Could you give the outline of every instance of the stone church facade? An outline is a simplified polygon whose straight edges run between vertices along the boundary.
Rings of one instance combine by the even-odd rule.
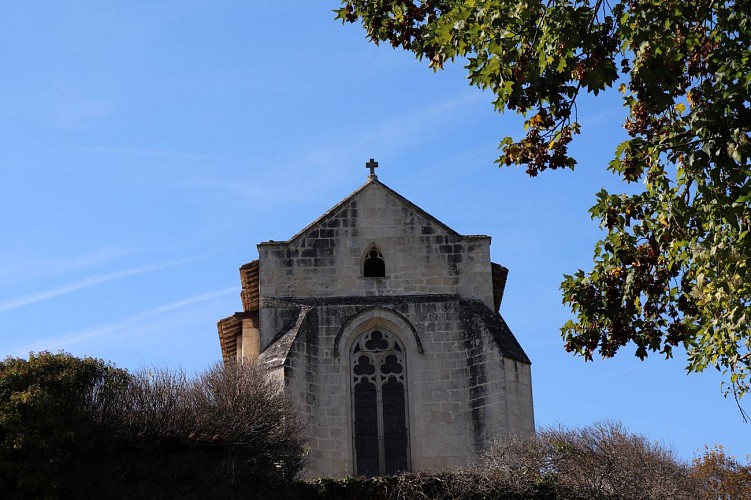
[[[441,469],[465,466],[494,437],[534,431],[530,361],[499,313],[508,270],[490,261],[490,236],[459,234],[379,181],[372,168],[368,182],[287,241],[269,241],[258,244],[258,259],[240,267],[243,310],[217,323],[224,361],[259,359],[283,380],[310,432],[307,476],[377,475],[409,470]]]

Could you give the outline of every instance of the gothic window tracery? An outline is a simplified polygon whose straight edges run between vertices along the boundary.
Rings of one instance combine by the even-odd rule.
[[[364,277],[385,277],[385,262],[380,251],[373,246],[368,252],[363,265],[363,273]]]
[[[394,335],[382,329],[375,329],[360,335],[353,345],[351,353],[352,395],[353,402],[355,462],[356,475],[371,476],[395,473],[408,470],[408,446],[405,354],[402,346]]]

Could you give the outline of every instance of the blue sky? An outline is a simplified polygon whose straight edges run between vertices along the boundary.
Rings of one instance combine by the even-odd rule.
[[[19,356],[44,349],[105,358],[128,370],[155,364],[196,372],[221,359],[215,321],[240,309],[238,266],[257,258],[256,243],[272,239],[284,241],[366,181],[365,162],[372,157],[379,161],[378,178],[459,232],[493,236],[492,259],[511,269],[501,311],[533,362],[534,397],[537,425],[584,425],[599,419],[619,419],[631,430],[671,445],[686,460],[706,444],[722,443],[735,455],[751,453],[750,424],[743,424],[734,402],[721,396],[717,372],[686,376],[682,356],[664,362],[658,355],[642,363],[627,349],[617,359],[587,363],[564,352],[558,329],[571,315],[559,300],[561,275],[590,267],[593,244],[601,233],[587,213],[599,188],[623,189],[605,169],[616,143],[623,139],[623,111],[617,94],[582,100],[578,109],[584,131],[572,148],[580,162],[575,172],[548,172],[532,180],[521,170],[493,166],[501,136],[520,134],[520,120],[492,112],[492,96],[468,86],[460,64],[436,74],[406,53],[368,43],[361,28],[334,22],[335,0],[268,2],[212,1],[57,2],[43,1],[0,3],[0,319],[0,354]]]

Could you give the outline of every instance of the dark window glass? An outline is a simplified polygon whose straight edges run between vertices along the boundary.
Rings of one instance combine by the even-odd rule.
[[[385,263],[381,253],[376,249],[374,248],[369,251],[364,263],[364,267],[363,269],[365,277],[385,277]]]
[[[408,470],[408,439],[404,360],[403,351],[392,334],[379,330],[373,330],[360,336],[354,344],[351,353],[353,385],[354,442],[355,450],[356,474],[369,477]]]
[[[357,475],[371,477],[379,474],[379,442],[377,419],[377,394],[375,385],[366,381],[356,384],[355,389],[355,451],[357,459]]]
[[[407,439],[406,420],[404,388],[403,383],[396,381],[395,377],[391,377],[382,387],[383,435],[385,462],[385,474],[392,474],[407,470]]]

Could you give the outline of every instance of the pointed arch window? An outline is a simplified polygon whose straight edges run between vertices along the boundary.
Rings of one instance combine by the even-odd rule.
[[[385,277],[385,262],[380,251],[373,246],[368,252],[364,261],[363,272],[364,277]]]
[[[352,402],[354,419],[353,428],[355,459],[355,471],[357,475],[369,477],[406,471],[409,467],[406,391],[406,378],[405,355],[403,347],[394,335],[382,329],[374,329],[361,335],[354,343],[351,352]]]

